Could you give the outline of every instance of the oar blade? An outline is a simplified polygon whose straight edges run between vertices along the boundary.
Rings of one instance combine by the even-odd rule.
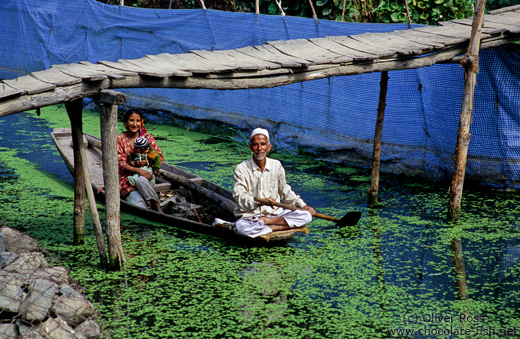
[[[353,212],[349,212],[337,222],[337,226],[341,228],[342,227],[352,226],[356,225],[361,217],[362,213],[363,212],[357,211],[351,211]]]

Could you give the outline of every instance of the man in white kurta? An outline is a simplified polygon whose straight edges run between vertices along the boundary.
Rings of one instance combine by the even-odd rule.
[[[271,148],[268,130],[258,128],[252,131],[249,147],[253,153],[252,157],[242,162],[236,167],[234,175],[235,182],[233,194],[238,207],[235,211],[235,215],[238,219],[234,229],[236,233],[253,238],[276,231],[305,226],[310,223],[315,212],[313,208],[309,206],[297,195],[293,192],[290,186],[286,183],[285,172],[280,161],[266,157]],[[300,208],[300,210],[288,210],[272,205],[259,205],[254,198],[263,198],[272,202],[282,202]]]

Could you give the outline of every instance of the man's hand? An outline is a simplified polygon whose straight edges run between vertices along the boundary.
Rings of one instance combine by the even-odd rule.
[[[266,201],[267,199],[270,203],[270,206],[273,207],[275,206],[276,200],[272,198],[267,198]]]
[[[310,212],[313,217],[316,213],[316,211],[314,210],[315,209],[307,205],[306,205],[302,207],[302,209]]]

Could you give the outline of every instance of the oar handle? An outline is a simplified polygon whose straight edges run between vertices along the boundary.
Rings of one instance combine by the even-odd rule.
[[[285,204],[283,203],[274,202],[273,205],[284,208],[284,209],[297,210],[302,210],[294,206]],[[338,221],[339,219],[334,217],[318,213],[317,212],[314,216],[318,218],[320,218],[333,221]],[[271,205],[271,203],[269,200],[261,198],[254,198],[255,200],[256,201],[262,205]]]

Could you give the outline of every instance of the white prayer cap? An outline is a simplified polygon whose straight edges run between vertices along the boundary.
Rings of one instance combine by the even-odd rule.
[[[254,136],[258,134],[261,134],[267,137],[268,142],[269,140],[269,133],[266,129],[260,128],[255,128],[252,132],[250,138],[251,141],[253,137]]]

